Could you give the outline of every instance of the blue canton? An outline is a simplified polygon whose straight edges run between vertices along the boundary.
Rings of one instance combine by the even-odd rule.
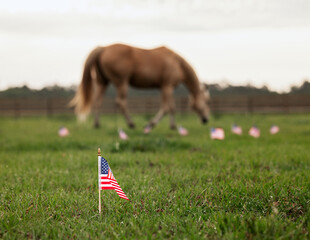
[[[101,174],[108,174],[109,166],[106,160],[102,157],[101,158]]]

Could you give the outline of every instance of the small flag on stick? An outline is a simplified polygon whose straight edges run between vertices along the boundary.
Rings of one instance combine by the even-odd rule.
[[[119,196],[119,197],[124,199],[129,200],[115,179],[106,159],[102,158],[100,153],[100,149],[98,147],[98,175],[99,195],[99,213],[101,210],[100,195],[100,191],[103,190],[115,190]]]
[[[211,139],[213,139],[224,140],[225,136],[224,131],[222,128],[211,128],[211,132],[210,135]]]
[[[260,131],[256,126],[252,126],[249,131],[249,135],[255,138],[259,138],[260,136]]]
[[[278,126],[274,125],[272,125],[270,129],[270,134],[274,134],[278,133],[280,129],[279,128]]]
[[[144,134],[147,134],[151,132],[151,126],[147,125],[144,129]]]
[[[242,133],[242,128],[239,126],[235,124],[233,125],[231,131],[232,129],[232,133],[239,135],[243,134]]]
[[[125,140],[129,139],[128,138],[127,134],[123,131],[125,130],[119,129],[119,135],[120,139]]]
[[[178,129],[178,131],[181,136],[185,136],[189,134],[188,133],[187,129],[183,128],[185,127],[179,126]]]
[[[60,127],[58,131],[58,135],[61,137],[64,137],[69,135],[69,130],[65,127]]]
[[[98,150],[98,188],[99,192],[98,190],[99,194],[99,204],[98,209],[100,214],[101,212],[101,193],[100,195],[101,191],[101,183],[100,179],[101,169],[101,152],[99,147]]]

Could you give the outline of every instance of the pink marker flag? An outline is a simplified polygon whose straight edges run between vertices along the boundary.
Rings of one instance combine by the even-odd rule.
[[[272,125],[270,129],[270,134],[274,134],[278,133],[280,129],[279,128],[278,126],[274,125]]]
[[[242,128],[239,126],[235,124],[233,125],[231,131],[232,129],[232,133],[239,135],[243,134],[242,133]]]
[[[151,132],[151,127],[150,126],[146,126],[144,129],[144,134],[147,134]]]
[[[178,131],[181,136],[185,136],[189,134],[188,133],[187,129],[183,128],[185,127],[179,126],[178,129]]]
[[[121,129],[119,129],[119,135],[120,139],[125,140],[129,139],[128,138],[127,134]]]
[[[256,126],[252,126],[249,131],[249,135],[255,138],[259,138],[260,136],[260,131]]]
[[[211,139],[213,139],[224,140],[225,136],[224,131],[222,128],[211,128],[211,132],[210,135]]]
[[[60,137],[64,137],[69,135],[69,130],[65,127],[61,127],[60,129],[59,127],[58,134]]]

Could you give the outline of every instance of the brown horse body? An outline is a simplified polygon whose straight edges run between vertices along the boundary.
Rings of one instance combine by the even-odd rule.
[[[193,109],[198,113],[204,124],[208,119],[208,111],[205,92],[201,87],[198,79],[193,69],[182,57],[165,47],[161,47],[149,50],[137,48],[121,44],[116,44],[105,47],[97,47],[90,53],[85,63],[82,80],[75,97],[70,104],[75,106],[76,113],[79,115],[84,115],[90,112],[91,107],[99,108],[103,101],[102,99],[105,91],[110,82],[117,88],[117,96],[116,101],[130,128],[135,126],[129,115],[127,105],[127,93],[129,85],[138,88],[157,88],[161,90],[162,100],[160,109],[156,115],[149,123],[151,127],[155,126],[166,113],[170,113],[170,127],[175,129],[174,116],[174,109],[173,92],[176,86],[182,83],[187,87],[191,95],[191,101]],[[95,118],[95,126],[99,126],[99,115],[97,111]]]

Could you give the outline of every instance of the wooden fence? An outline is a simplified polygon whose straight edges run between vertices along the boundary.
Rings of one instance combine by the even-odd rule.
[[[268,95],[266,96],[217,96],[212,98],[210,105],[212,113],[233,113],[238,112],[261,113],[310,113],[310,95]],[[73,109],[68,107],[68,103],[70,99],[64,98],[34,99],[22,99],[0,99],[0,116],[16,116],[14,117],[37,115],[44,115],[51,116],[55,114],[73,114]],[[158,110],[160,102],[160,96],[144,96],[142,97],[130,97],[128,100],[129,109],[131,113],[142,114],[153,114]],[[102,113],[109,114],[117,113],[118,111],[114,99],[110,98],[104,98],[103,106],[100,110]],[[176,109],[177,112],[186,113],[190,111],[188,97],[175,97]]]

